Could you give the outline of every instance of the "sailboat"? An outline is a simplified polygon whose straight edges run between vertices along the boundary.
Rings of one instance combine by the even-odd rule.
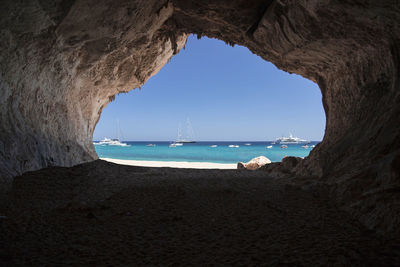
[[[181,124],[179,124],[177,136],[177,140],[170,144],[169,147],[172,147],[183,146],[183,143],[178,141],[183,138],[180,137],[182,136],[181,129]]]
[[[178,129],[178,133],[177,140],[173,143],[177,146],[180,146],[184,144],[185,143],[196,143],[196,141],[194,141],[194,132],[190,122],[189,118],[187,118],[186,123],[186,132],[184,137],[182,137],[182,134],[181,125],[180,123]]]

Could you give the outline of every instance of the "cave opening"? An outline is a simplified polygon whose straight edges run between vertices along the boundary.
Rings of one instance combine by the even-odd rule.
[[[183,49],[155,75],[140,88],[117,96],[103,111],[93,135],[96,152],[100,158],[147,161],[178,161],[232,163],[249,160],[259,156],[265,156],[273,162],[280,162],[284,156],[305,157],[323,138],[325,126],[325,116],[321,99],[321,91],[315,83],[300,76],[279,70],[272,64],[252,53],[245,46],[230,46],[222,41],[205,37],[201,38],[191,35]],[[180,149],[167,149],[171,143],[179,138],[179,134],[185,137],[187,123],[190,118],[192,134],[190,138],[196,141],[197,147],[202,145],[203,151],[196,150],[196,145],[186,144]],[[271,144],[276,138],[290,134],[312,141],[310,144],[290,144],[288,148],[283,148],[278,144]],[[126,143],[124,147],[97,145],[104,138],[118,138]],[[228,147],[238,145],[240,149],[228,149],[224,152],[207,151],[206,147]],[[148,145],[159,148],[149,150]]]
[[[8,265],[40,265],[44,263],[114,265],[197,265],[214,264],[269,265],[288,262],[298,265],[326,265],[395,266],[399,263],[400,211],[400,72],[400,12],[398,1],[314,1],[214,0],[121,1],[117,0],[87,1],[8,1],[1,8],[0,75],[0,232],[6,246],[0,246],[0,258]],[[175,76],[166,74],[169,68],[193,49],[182,50],[189,33],[205,36],[245,47],[279,69],[302,76],[318,84],[316,103],[320,104],[321,94],[326,118],[326,125],[322,142],[303,160],[290,157],[256,171],[236,170],[228,171],[131,167],[99,160],[92,141],[95,128],[103,110],[115,96],[117,100],[105,109],[102,121],[113,107],[120,107],[124,97],[118,94],[143,86],[143,90],[130,92],[126,101],[136,109],[121,113],[133,120],[118,117],[125,139],[140,139],[133,135],[141,133],[145,139],[156,139],[150,134],[161,133],[160,140],[175,139],[178,124],[189,116],[199,141],[207,138],[201,133],[224,133],[236,140],[250,128],[264,140],[292,133],[305,139],[307,135],[292,126],[297,122],[306,126],[296,115],[310,107],[309,99],[296,98],[303,108],[289,113],[293,121],[280,119],[288,128],[268,136],[268,131],[257,126],[272,126],[266,122],[281,115],[276,106],[271,112],[256,107],[272,108],[275,103],[287,103],[298,87],[274,101],[240,75],[230,75],[228,81],[236,81],[224,95],[221,87],[184,85],[174,96],[175,86],[150,88],[151,84],[164,75],[176,83],[182,83],[188,64]],[[206,128],[200,119],[209,109],[212,102],[217,110],[204,119],[208,123],[215,119],[215,128]],[[108,127],[110,131],[94,138],[115,137],[116,116],[112,115]],[[203,68],[208,70],[218,66],[205,56],[198,59],[208,60]],[[157,130],[144,127],[155,118],[159,119]],[[255,68],[251,74],[261,78],[268,74]],[[210,76],[197,73],[194,80],[203,82]],[[231,129],[219,130],[229,118]],[[243,142],[240,147],[224,148],[240,151],[247,148]],[[226,60],[222,71],[235,67]],[[126,126],[135,126],[132,135]],[[189,100],[180,98],[190,92]],[[222,107],[232,103],[234,108]],[[177,113],[168,115],[175,107]],[[271,85],[271,78],[263,84]],[[274,92],[285,92],[274,87]],[[151,102],[143,101],[147,95]],[[181,149],[165,147],[171,151]]]

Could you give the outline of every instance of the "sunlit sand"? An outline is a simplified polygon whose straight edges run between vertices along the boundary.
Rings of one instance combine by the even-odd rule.
[[[186,162],[164,161],[149,161],[129,160],[125,160],[106,158],[100,158],[103,160],[111,162],[118,164],[134,166],[151,167],[162,167],[181,168],[204,169],[236,169],[238,164],[225,164],[221,163],[201,162]]]

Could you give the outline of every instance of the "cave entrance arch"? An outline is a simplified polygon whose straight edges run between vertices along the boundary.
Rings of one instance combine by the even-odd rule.
[[[196,135],[191,137],[198,141],[245,141],[249,142],[274,140],[278,137],[292,133],[312,141],[322,141],[325,119],[319,88],[315,84],[296,75],[291,75],[277,69],[271,64],[251,53],[247,48],[238,46],[232,47],[218,40],[204,37],[199,40],[194,36],[189,36],[186,49],[181,51],[139,90],[134,90],[126,94],[120,94],[103,112],[94,134],[93,141],[101,141],[104,137],[113,138],[120,136],[122,141],[171,141],[176,140],[180,121],[182,130],[186,129],[185,124],[188,117],[194,122]],[[273,161],[280,161],[283,156],[306,156],[311,149],[282,150],[282,156],[276,155],[277,151],[265,149],[266,143],[263,151],[251,153],[252,158],[262,155],[269,157]],[[94,145],[100,157],[112,157],[107,155],[107,149]],[[238,156],[235,163],[250,160],[250,154],[246,158]],[[116,125],[118,121],[122,135],[116,135]],[[134,151],[130,151],[132,159],[135,159]],[[147,157],[146,160],[156,160]],[[185,136],[185,130],[181,134]]]

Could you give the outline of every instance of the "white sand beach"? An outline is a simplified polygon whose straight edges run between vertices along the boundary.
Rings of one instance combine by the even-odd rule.
[[[164,161],[150,161],[130,160],[126,160],[107,158],[100,158],[103,160],[118,164],[134,166],[151,167],[162,167],[181,168],[204,169],[237,169],[237,164],[225,164],[221,163],[201,162],[186,162]]]

